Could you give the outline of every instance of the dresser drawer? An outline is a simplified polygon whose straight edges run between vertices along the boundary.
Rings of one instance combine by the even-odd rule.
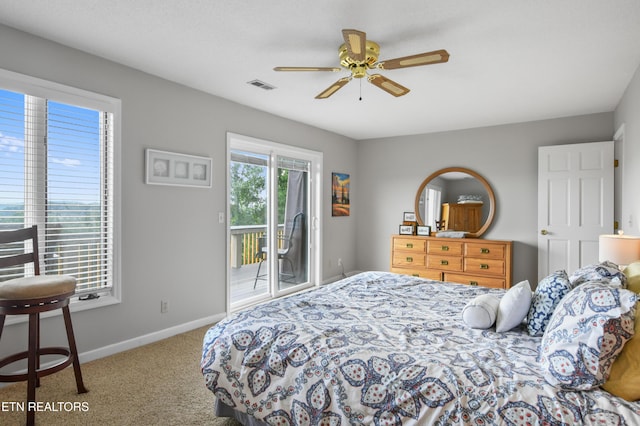
[[[490,275],[505,276],[505,264],[504,260],[492,259],[465,258],[464,263],[464,272],[465,272],[483,275]]]
[[[399,251],[408,252],[406,251],[425,253],[426,251],[426,240],[422,239],[406,238],[393,238],[393,248],[394,252]]]
[[[476,276],[456,274],[444,273],[443,281],[450,282],[465,284],[475,286],[479,286],[493,288],[506,288],[504,279]]]
[[[465,243],[465,256],[472,257],[487,259],[504,259],[505,257],[506,248],[504,244],[488,244],[482,242],[478,243]]]
[[[399,252],[394,252],[392,260],[392,267],[405,267],[409,268],[414,267],[424,267],[426,264],[426,255],[423,253]]]
[[[426,269],[422,269],[396,268],[391,268],[391,272],[429,279],[438,281],[442,281],[442,272],[433,270]]]
[[[427,267],[429,268],[450,271],[463,271],[462,266],[462,257],[450,256],[445,256],[433,255],[431,254],[427,256]]]
[[[463,243],[456,241],[444,241],[440,240],[438,241],[428,241],[427,250],[427,254],[439,254],[453,256],[462,255],[463,251]]]
[[[488,240],[464,238],[443,238],[424,236],[400,235],[393,235],[391,239],[390,271],[440,281],[449,281],[471,285],[495,288],[509,288],[511,284],[512,252],[512,242],[503,240]]]

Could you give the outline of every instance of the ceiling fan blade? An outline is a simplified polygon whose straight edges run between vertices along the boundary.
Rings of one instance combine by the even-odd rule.
[[[342,32],[348,54],[353,60],[358,62],[366,60],[366,33],[364,32],[352,29],[343,29]]]
[[[345,85],[350,81],[350,77],[344,77],[339,80],[326,89],[315,97],[315,99],[325,99],[329,97],[334,94],[334,93]]]
[[[338,72],[343,70],[342,68],[334,67],[276,67],[275,66],[274,71],[323,71]]]
[[[374,74],[369,76],[368,75],[368,80],[373,84],[378,87],[394,96],[398,97],[406,94],[411,90],[379,74]]]
[[[388,60],[382,61],[377,64],[377,67],[383,69],[392,69],[405,68],[415,66],[419,66],[447,62],[449,58],[449,54],[445,49],[429,52]]]

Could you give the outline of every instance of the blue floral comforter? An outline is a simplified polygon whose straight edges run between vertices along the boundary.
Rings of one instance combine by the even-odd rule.
[[[226,405],[273,425],[401,425],[449,425],[453,424],[496,425],[552,424],[563,425],[640,425],[640,404],[627,402],[598,389],[586,392],[565,391],[546,383],[539,369],[537,360],[540,338],[528,336],[525,327],[507,333],[471,329],[462,322],[461,310],[469,300],[486,291],[500,295],[503,291],[434,281],[383,272],[365,272],[312,291],[277,300],[237,313],[214,326],[205,334],[201,366],[207,387]]]

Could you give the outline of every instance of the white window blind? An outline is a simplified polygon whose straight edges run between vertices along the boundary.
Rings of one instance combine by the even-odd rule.
[[[310,161],[280,156],[278,158],[278,167],[282,169],[302,171],[303,172],[308,172],[310,167]]]
[[[74,275],[78,281],[77,294],[83,295],[109,292],[113,286],[114,238],[114,116],[113,112],[57,100],[50,97],[36,96],[17,91],[6,90],[0,86],[0,230],[38,225],[42,273]],[[29,273],[29,270],[16,270],[0,276],[0,280]]]

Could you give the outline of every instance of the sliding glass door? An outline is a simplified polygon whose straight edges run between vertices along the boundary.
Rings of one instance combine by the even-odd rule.
[[[317,229],[319,206],[316,201],[320,179],[313,176],[320,171],[321,154],[233,134],[228,134],[228,198],[229,202],[228,241],[229,262],[228,267],[228,303],[231,310],[267,299],[303,289],[319,282],[318,274]]]

